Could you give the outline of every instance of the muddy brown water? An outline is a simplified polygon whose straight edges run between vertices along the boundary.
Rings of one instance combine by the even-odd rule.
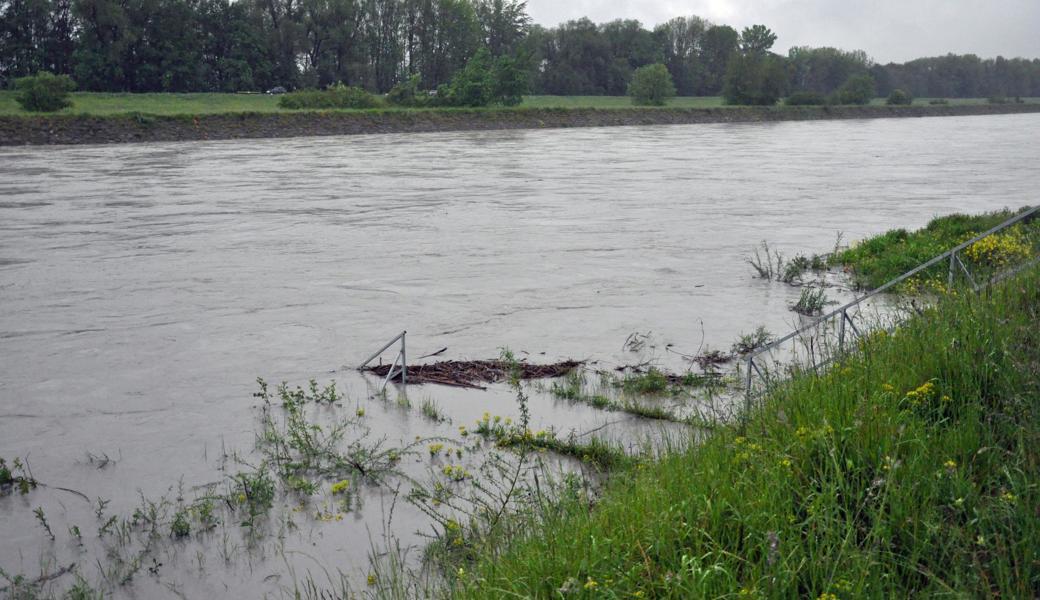
[[[1035,204],[1040,180],[1040,115],[367,136],[222,142],[0,149],[0,457],[27,457],[38,480],[110,500],[109,513],[133,510],[140,500],[222,479],[219,457],[236,452],[248,461],[254,442],[256,376],[294,383],[334,380],[347,396],[342,411],[364,408],[372,433],[406,443],[418,436],[453,435],[486,412],[516,417],[512,392],[498,384],[485,391],[426,386],[409,388],[410,410],[371,396],[377,382],[352,370],[356,363],[404,328],[412,357],[448,347],[442,359],[491,359],[505,346],[529,360],[590,359],[603,368],[649,359],[671,370],[685,368],[676,352],[728,347],[738,334],[760,325],[781,334],[797,323],[788,308],[799,290],[753,279],[743,257],[762,239],[787,253],[828,251],[840,230],[849,241],[893,227],[918,227],[938,215]],[[342,570],[364,587],[368,552],[383,532],[388,494],[373,488],[362,507],[328,523],[306,516],[330,502],[327,490],[317,495],[282,540],[248,552],[232,522],[207,539],[163,544],[156,574],[143,568],[118,595],[204,597],[278,595],[296,579]],[[96,516],[81,497],[52,488],[0,498],[0,569],[31,576],[75,562],[90,581],[99,578]],[[532,389],[533,425],[585,432],[609,422],[612,439],[633,445],[662,426],[557,400]],[[414,531],[429,528],[422,515],[401,501],[390,529],[408,545],[422,543]],[[422,399],[434,400],[452,421],[433,424],[417,410]],[[650,332],[652,343],[636,354],[621,347],[631,332]],[[422,456],[406,461],[417,477],[442,464]],[[43,508],[58,539],[51,543],[32,514]],[[116,459],[103,470],[88,461],[88,453]],[[82,547],[69,537],[72,524],[85,533]],[[215,548],[230,544],[235,559],[227,562]]]

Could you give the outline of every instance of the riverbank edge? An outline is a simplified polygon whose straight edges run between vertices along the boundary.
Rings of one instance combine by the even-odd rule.
[[[295,112],[160,116],[135,113],[108,116],[62,115],[0,116],[0,146],[45,145],[65,145],[279,138],[372,134],[655,125],[771,122],[780,121],[966,116],[1032,113],[1040,112],[1040,104],[1009,104],[1001,105],[870,106],[748,107],[692,108],[521,108]]]
[[[897,596],[956,591],[935,573],[950,574],[957,589],[1019,595],[1036,583],[1040,562],[1021,559],[1036,552],[1036,470],[1017,470],[1019,461],[1036,461],[1029,445],[1038,439],[1035,397],[1040,338],[1029,324],[1040,309],[1040,270],[1035,266],[982,294],[955,294],[906,322],[895,334],[876,333],[860,340],[860,351],[824,374],[799,374],[768,397],[744,421],[720,428],[706,443],[669,453],[615,478],[597,501],[569,497],[522,528],[526,531],[509,544],[482,549],[448,586],[449,598],[482,598],[491,590],[501,595],[549,598],[556,589],[608,589],[619,597],[717,597],[740,594],[755,598]],[[1014,558],[999,552],[979,558],[978,547],[991,542],[1017,542]],[[890,545],[915,558],[900,564],[900,555],[873,541],[879,533],[899,538]],[[991,362],[976,358],[996,340],[1003,343]],[[1025,563],[1024,572],[1009,567],[990,579],[965,577]],[[940,548],[939,539],[954,540],[954,548]],[[880,556],[894,559],[886,563],[870,562]],[[996,447],[1000,456],[981,458]]]

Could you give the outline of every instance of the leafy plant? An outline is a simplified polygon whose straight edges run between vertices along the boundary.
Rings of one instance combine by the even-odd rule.
[[[830,303],[825,292],[822,288],[808,287],[804,287],[801,291],[800,297],[797,303],[790,308],[797,313],[809,316],[819,314],[826,305]]]
[[[886,101],[887,105],[911,105],[913,101],[912,95],[908,92],[901,89],[894,89],[889,95]]]
[[[658,63],[640,67],[633,72],[631,80],[628,86],[628,93],[635,105],[663,106],[676,95],[676,90],[670,74],[665,65]]]
[[[784,104],[791,106],[801,106],[806,105],[810,106],[817,105],[823,105],[827,104],[827,100],[825,96],[816,92],[810,91],[801,91],[792,94],[785,99]]]
[[[43,71],[34,76],[23,77],[15,80],[16,100],[24,110],[32,112],[56,112],[73,104],[68,98],[69,93],[74,90],[76,86],[72,79],[66,75],[57,75]]]
[[[360,88],[348,86],[338,83],[321,90],[299,90],[283,95],[279,100],[279,106],[288,109],[367,109],[379,107],[381,103],[379,98]]]
[[[863,105],[869,104],[871,100],[875,97],[876,89],[875,82],[872,76],[864,74],[849,77],[833,95],[833,103],[838,104]]]

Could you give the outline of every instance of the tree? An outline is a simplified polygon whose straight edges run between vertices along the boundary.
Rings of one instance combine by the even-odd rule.
[[[741,35],[739,51],[732,56],[727,65],[723,94],[727,104],[774,105],[785,93],[787,76],[783,59],[768,52],[777,37],[769,29],[761,25],[755,25],[744,30]]]
[[[668,100],[676,95],[676,90],[668,69],[661,63],[641,67],[634,72],[631,82],[628,87],[628,93],[632,98],[634,104],[643,105],[664,106]]]
[[[754,25],[743,30],[740,39],[740,49],[743,54],[748,55],[763,55],[771,49],[777,38],[777,37],[770,29],[763,25]]]
[[[864,105],[869,103],[875,96],[875,84],[874,80],[869,74],[851,76],[834,94],[835,103],[842,104],[849,104]]]
[[[20,78],[15,81],[15,87],[17,91],[16,100],[24,110],[34,112],[55,112],[72,104],[68,97],[69,92],[75,89],[75,84],[67,75],[57,75],[47,72],[42,72],[36,75]]]
[[[703,41],[708,25],[706,21],[698,17],[694,16],[689,18],[679,17],[657,26],[654,30],[654,36],[663,56],[664,62],[674,81],[679,95],[695,95],[703,76],[703,68],[700,54]]]
[[[703,76],[701,84],[697,89],[697,95],[718,95],[722,90],[729,61],[738,49],[739,43],[739,33],[731,27],[723,25],[710,27],[705,33],[701,45],[700,61],[703,66]]]
[[[524,95],[529,91],[528,73],[522,66],[522,61],[511,56],[501,56],[495,59],[491,80],[490,101],[508,106],[514,106],[520,104]]]

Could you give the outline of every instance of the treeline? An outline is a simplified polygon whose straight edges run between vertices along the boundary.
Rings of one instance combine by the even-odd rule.
[[[417,75],[420,88],[431,90],[449,82],[481,48],[493,57],[510,56],[527,72],[530,93],[566,95],[624,95],[636,68],[655,63],[665,64],[679,95],[719,95],[727,88],[727,72],[740,71],[729,82],[755,81],[783,95],[801,91],[829,95],[854,76],[871,75],[879,96],[899,88],[919,97],[1040,96],[1040,61],[956,55],[915,60],[902,64],[877,65],[862,51],[799,47],[782,56],[770,52],[775,35],[764,27],[740,31],[696,17],[679,17],[650,29],[631,19],[598,24],[584,18],[552,27],[532,26],[523,0],[0,0],[0,84],[41,71],[70,75],[82,90],[147,92],[254,91],[280,86],[290,89],[324,87],[338,82],[382,93]]]

